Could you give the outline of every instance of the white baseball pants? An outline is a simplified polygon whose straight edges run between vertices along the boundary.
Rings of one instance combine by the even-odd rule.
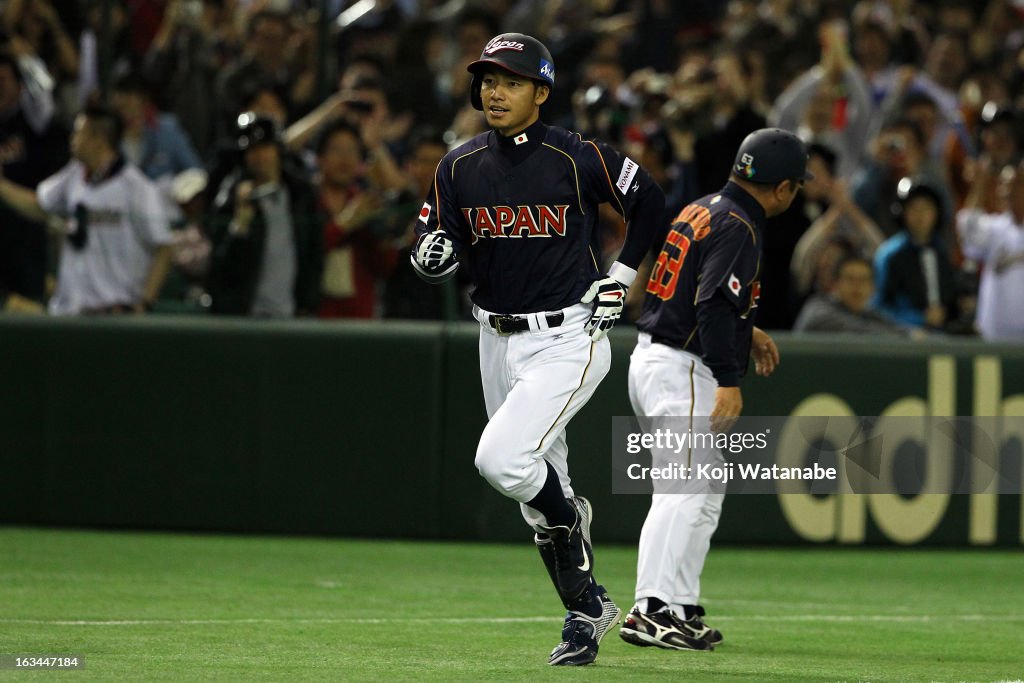
[[[497,490],[520,502],[524,519],[536,529],[547,521],[535,510],[523,504],[538,494],[546,478],[545,460],[554,467],[567,498],[573,495],[568,472],[565,428],[574,415],[586,404],[610,368],[610,344],[606,338],[594,343],[583,327],[591,316],[591,306],[579,304],[562,310],[566,318],[560,326],[548,329],[545,313],[530,314],[530,330],[501,337],[488,323],[489,312],[475,307],[474,314],[481,323],[479,346],[481,378],[489,421],[480,438],[474,463],[482,476]]]
[[[712,537],[721,515],[724,493],[708,493],[710,487],[707,481],[691,480],[677,493],[655,493],[641,533],[637,572],[636,599],[655,597],[668,604],[679,614],[683,614],[682,605],[699,605],[701,575]],[[631,356],[628,381],[629,395],[635,413],[640,416],[674,417],[673,424],[680,425],[695,417],[692,429],[705,429],[714,403],[714,395],[718,384],[709,368],[694,354],[652,342],[648,334],[640,333],[638,343]],[[708,449],[698,452],[690,453],[652,453],[656,467],[660,461],[677,463],[688,458],[692,463],[709,462],[716,465],[725,462],[719,449]]]

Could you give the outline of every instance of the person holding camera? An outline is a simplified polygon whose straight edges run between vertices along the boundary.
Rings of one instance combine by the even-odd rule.
[[[872,126],[875,110],[869,85],[863,73],[850,55],[848,32],[845,22],[831,21],[819,26],[819,40],[821,44],[821,56],[819,63],[807,70],[778,96],[768,117],[769,124],[796,132],[804,141],[822,143],[833,149],[838,157],[838,177],[848,178],[860,164],[864,143]]]
[[[923,134],[920,128],[910,119],[901,117],[883,122],[878,134],[868,143],[869,157],[851,179],[850,190],[856,204],[868,215],[887,237],[896,234],[903,227],[891,208],[898,202],[897,185],[902,178],[908,177],[925,183],[939,193],[946,216],[951,214],[951,205],[943,171],[928,158]],[[944,230],[946,226],[939,225],[939,229]]]
[[[311,314],[317,310],[322,262],[322,217],[317,209],[314,191],[307,180],[282,162],[283,150],[275,121],[248,111],[238,117],[235,137],[238,155],[235,168],[223,178],[216,189],[212,214],[207,228],[212,235],[213,250],[208,287],[212,300],[211,311],[216,314],[250,316],[266,318],[289,318],[299,314]]]
[[[215,141],[214,119],[216,100],[210,97],[220,65],[219,52],[225,40],[219,28],[226,11],[223,0],[171,0],[164,14],[162,22],[144,58],[142,66],[143,72],[149,82],[163,84],[167,100],[161,103],[176,115],[196,148],[202,150],[209,149]]]
[[[712,60],[705,54],[695,52],[685,57],[666,90],[667,97],[659,112],[661,122],[670,140],[677,164],[682,165],[675,174],[689,176],[686,182],[689,188],[682,203],[677,207],[721,187],[731,173],[731,159],[722,156],[721,149],[736,149],[747,135],[765,125],[765,118],[761,113],[763,66],[754,55],[722,54]],[[629,80],[636,82],[637,77],[635,73]]]
[[[319,173],[319,201],[326,215],[324,234],[325,255],[319,316],[325,318],[377,318],[377,281],[390,273],[397,261],[398,252],[379,233],[384,226],[381,219],[383,195],[367,185],[363,170],[366,148],[358,129],[343,118],[329,125],[322,133],[316,148]]]
[[[405,180],[389,145],[405,138],[412,124],[411,115],[407,112],[397,116],[392,113],[388,97],[381,79],[382,75],[367,63],[354,62],[339,80],[339,90],[310,112],[288,127],[283,134],[284,143],[292,151],[299,152],[315,142],[334,122],[345,119],[356,128],[364,148],[364,159],[368,180],[380,190],[398,192],[404,189]]]
[[[2,27],[7,35],[11,50],[20,55],[31,54],[41,59],[50,73],[59,80],[75,78],[79,70],[79,51],[51,0],[7,0],[2,10]],[[61,7],[61,13],[67,12],[67,8]]]
[[[220,73],[215,88],[216,103],[223,115],[221,124],[231,131],[233,113],[239,110],[243,94],[249,90],[254,83],[271,82],[285,89],[289,95],[289,101],[296,110],[303,111],[310,104],[315,83],[315,75],[309,65],[296,58],[295,41],[302,35],[295,32],[291,18],[288,14],[264,8],[254,13],[249,19],[244,45],[244,53],[235,61],[227,65]]]

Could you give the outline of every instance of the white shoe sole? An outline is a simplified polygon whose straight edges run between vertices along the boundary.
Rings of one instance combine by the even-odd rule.
[[[648,634],[639,631],[623,628],[620,631],[620,637],[628,643],[643,647],[653,646],[665,649],[670,649],[679,651],[708,652],[714,649],[710,646],[705,649],[698,649],[676,645],[660,640]]]

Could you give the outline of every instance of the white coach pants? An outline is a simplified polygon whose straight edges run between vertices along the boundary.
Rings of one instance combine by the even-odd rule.
[[[565,428],[574,415],[586,404],[610,368],[610,345],[607,338],[595,343],[583,328],[591,315],[591,306],[581,304],[564,309],[565,318],[561,326],[547,329],[543,314],[531,314],[531,330],[501,337],[487,322],[488,312],[475,307],[474,313],[481,324],[479,348],[482,387],[489,421],[480,438],[475,463],[482,476],[497,490],[520,502],[524,519],[534,528],[547,522],[537,511],[522,504],[539,494],[546,477],[545,459],[554,467],[567,498],[573,495],[568,472]]]
[[[655,493],[641,533],[637,572],[636,599],[655,597],[668,604],[679,614],[684,614],[680,606],[699,604],[700,578],[713,534],[720,518],[724,494],[701,492],[711,490],[707,482],[689,481],[680,493]],[[640,333],[638,343],[631,356],[628,383],[630,399],[635,413],[639,416],[688,418],[704,416],[705,420],[694,420],[693,429],[705,429],[713,406],[717,382],[708,367],[694,354],[652,342],[646,333]],[[725,459],[717,448],[689,454],[694,464],[698,462],[722,463]],[[681,456],[674,454],[664,457],[678,463]],[[676,419],[675,425],[686,423]]]

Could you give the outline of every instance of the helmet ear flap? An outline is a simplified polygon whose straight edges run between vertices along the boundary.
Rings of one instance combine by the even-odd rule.
[[[482,84],[482,75],[477,71],[473,76],[470,86],[470,100],[472,105],[476,110],[483,111],[482,102],[480,92]]]

